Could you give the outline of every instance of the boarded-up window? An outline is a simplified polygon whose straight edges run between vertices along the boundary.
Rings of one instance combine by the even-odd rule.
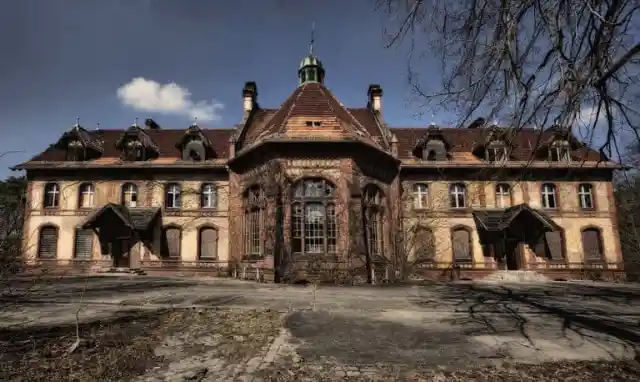
[[[435,257],[435,238],[433,233],[430,229],[423,227],[418,227],[416,230],[414,248],[416,260],[421,261],[432,261]]]
[[[213,259],[217,258],[217,254],[218,234],[216,229],[209,227],[205,227],[200,230],[199,244],[199,248],[200,252],[199,255],[200,259]]]
[[[167,227],[164,231],[163,239],[162,252],[163,257],[178,258],[180,257],[181,232],[179,228],[175,227]]]
[[[550,232],[546,232],[545,237],[548,250],[549,256],[553,260],[563,260],[563,237],[561,232],[555,231]]]
[[[603,253],[601,240],[600,235],[600,231],[595,228],[587,228],[582,231],[582,242],[584,254],[584,259],[594,261],[603,260]]]
[[[74,257],[77,259],[91,259],[93,250],[93,242],[94,234],[91,229],[77,229],[75,234],[74,253]]]
[[[57,254],[58,228],[51,226],[46,226],[41,228],[39,238],[38,253],[38,257],[44,259],[52,259],[56,258]]]
[[[456,228],[452,233],[452,243],[453,249],[454,261],[464,262],[468,262],[472,260],[471,251],[471,239],[470,234],[468,230],[463,228]]]

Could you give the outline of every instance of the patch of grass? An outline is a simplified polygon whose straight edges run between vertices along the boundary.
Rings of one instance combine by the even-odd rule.
[[[216,336],[216,354],[230,362],[246,360],[248,354],[257,352],[273,335],[280,323],[279,314],[271,311],[244,311],[176,309],[141,313],[131,313],[106,321],[80,324],[81,345],[70,355],[65,354],[75,340],[75,325],[60,327],[34,328],[0,331],[0,380],[23,381],[129,381],[153,369],[159,371],[172,362],[202,351],[202,345],[192,340],[206,336]],[[188,339],[182,346],[170,346],[170,352],[158,352],[161,348],[166,347],[166,339],[176,337]]]
[[[154,348],[163,336],[163,322],[175,312],[154,312],[150,314],[131,313],[108,321],[80,324],[81,346],[69,355],[65,354],[75,340],[75,325],[56,327],[0,331],[0,373],[0,380],[25,381],[54,381],[121,380],[141,373],[163,360],[154,355]]]

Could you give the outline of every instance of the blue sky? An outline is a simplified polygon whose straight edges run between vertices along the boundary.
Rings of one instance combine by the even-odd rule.
[[[265,107],[277,107],[297,86],[297,70],[300,59],[307,53],[311,27],[315,20],[315,50],[327,70],[326,84],[346,106],[365,106],[367,86],[378,82],[384,89],[383,108],[386,121],[395,126],[423,125],[440,120],[430,114],[422,120],[415,116],[419,109],[409,102],[411,94],[407,81],[407,59],[402,50],[384,48],[382,16],[374,11],[370,1],[247,0],[222,1],[200,0],[55,0],[0,1],[0,45],[4,53],[0,65],[0,123],[2,130],[0,152],[15,151],[0,158],[0,176],[9,175],[7,167],[22,162],[45,148],[73,125],[77,116],[84,127],[125,128],[136,118],[152,117],[162,126],[176,128],[188,127],[194,114],[200,115],[199,124],[208,127],[230,127],[241,119],[241,90],[245,81],[257,81],[260,103]],[[173,82],[174,87],[162,87]]]

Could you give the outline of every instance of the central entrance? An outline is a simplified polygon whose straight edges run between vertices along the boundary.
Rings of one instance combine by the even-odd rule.
[[[131,239],[128,237],[121,237],[113,239],[111,246],[111,253],[113,261],[113,266],[116,268],[129,268],[131,264],[130,258],[131,246]]]

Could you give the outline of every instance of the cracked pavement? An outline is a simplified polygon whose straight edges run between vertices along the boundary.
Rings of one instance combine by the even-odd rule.
[[[321,367],[332,364],[333,376],[362,375],[376,365],[404,365],[409,369],[503,362],[535,363],[564,360],[615,360],[635,357],[640,338],[640,286],[599,283],[483,283],[466,282],[420,286],[373,286],[351,287],[319,286],[315,294],[310,286],[273,285],[222,279],[151,277],[145,276],[119,277],[114,276],[17,282],[4,291],[0,323],[3,327],[57,325],[72,322],[81,297],[83,302],[81,320],[102,319],[132,311],[190,307],[198,309],[270,309],[283,313],[282,333],[265,346],[261,356],[238,366],[248,376],[254,376],[280,362],[304,362]],[[222,377],[214,372],[206,376],[212,380]]]

